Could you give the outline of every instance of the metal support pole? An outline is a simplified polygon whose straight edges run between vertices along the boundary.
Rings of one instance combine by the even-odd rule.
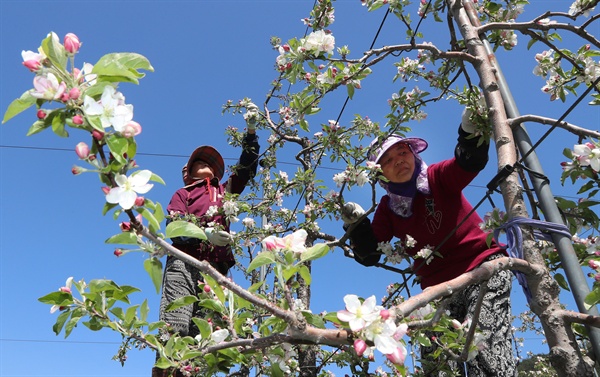
[[[559,224],[565,224],[557,206],[548,181],[540,178],[545,176],[537,155],[533,149],[531,141],[523,124],[512,129],[516,144],[521,154],[525,157],[523,161],[528,168],[528,173],[540,203],[541,208],[547,221]],[[552,232],[552,238],[562,262],[568,283],[580,312],[598,317],[599,313],[596,305],[586,310],[584,303],[584,299],[590,291],[589,286],[575,252],[571,240],[563,235]],[[486,38],[481,38],[489,58],[496,69],[496,76],[501,94],[504,100],[507,115],[512,118],[520,116],[518,109],[492,48]],[[600,362],[600,329],[586,325],[596,360]],[[479,25],[479,19],[473,25]]]

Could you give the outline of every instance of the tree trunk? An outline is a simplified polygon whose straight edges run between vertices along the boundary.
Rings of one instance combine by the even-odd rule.
[[[587,376],[592,374],[590,367],[582,358],[570,329],[563,320],[555,315],[561,308],[558,296],[559,288],[557,284],[550,274],[539,251],[534,245],[533,235],[530,228],[523,228],[523,248],[525,260],[532,264],[542,266],[545,272],[540,276],[527,276],[528,284],[533,296],[530,309],[540,318],[550,349],[551,362],[559,376]],[[494,73],[495,69],[482,42],[466,12],[459,1],[448,0],[449,7],[464,39],[469,53],[477,58],[474,68],[477,72],[489,111],[489,119],[493,127],[494,137],[498,158],[498,166],[499,170],[507,166],[514,166],[517,160],[516,149],[512,131],[508,125],[504,102]],[[522,195],[517,174],[513,173],[500,184],[506,210],[510,219],[517,217],[529,217]]]

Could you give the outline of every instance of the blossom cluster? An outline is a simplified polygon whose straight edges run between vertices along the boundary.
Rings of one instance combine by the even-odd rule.
[[[387,357],[388,360],[397,365],[403,365],[407,354],[407,351],[401,339],[407,334],[408,327],[405,323],[396,325],[394,316],[390,311],[381,306],[376,305],[376,299],[374,295],[361,302],[358,296],[350,294],[344,297],[344,301],[346,305],[346,309],[337,312],[338,319],[349,324],[350,329],[353,331],[357,339],[354,342],[354,348],[358,356],[364,356],[372,359],[375,348]],[[375,346],[368,346],[367,341],[371,342]]]
[[[600,172],[600,147],[594,143],[588,142],[589,143],[575,145],[572,151],[573,158],[572,162],[576,165],[583,167],[590,167],[595,173]],[[567,166],[563,164],[563,168],[567,168]]]

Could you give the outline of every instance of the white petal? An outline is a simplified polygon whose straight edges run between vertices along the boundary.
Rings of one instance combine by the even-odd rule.
[[[357,309],[361,306],[361,304],[358,298],[358,296],[354,295],[347,295],[344,297],[344,301],[346,305],[347,310],[353,313],[356,313]]]
[[[136,186],[133,188],[135,192],[142,194],[147,193],[153,186],[153,184],[145,184],[147,185],[137,186]]]
[[[119,206],[120,204],[123,209],[128,209],[132,208],[134,204],[137,197],[137,194],[132,190],[123,190],[122,194],[120,195]]]
[[[128,179],[125,175],[121,174],[117,174],[115,177],[115,181],[119,187],[124,187],[127,185]]]
[[[228,337],[229,333],[230,332],[226,329],[221,329],[216,331],[211,334],[211,339],[217,343],[217,344],[222,342]]]
[[[153,173],[149,170],[141,170],[136,172],[135,172],[131,175],[129,179],[131,184],[134,186],[142,186],[148,183]]]
[[[384,354],[389,354],[393,352],[394,352],[398,345],[396,341],[391,337],[381,336],[376,336],[374,340],[375,348],[376,346],[377,350]]]
[[[121,187],[117,187],[115,188],[111,188],[109,192],[106,196],[106,200],[108,203],[115,204],[119,203],[121,195],[125,190],[125,189]]]

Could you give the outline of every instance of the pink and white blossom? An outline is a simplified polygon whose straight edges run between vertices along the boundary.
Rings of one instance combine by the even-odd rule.
[[[44,54],[40,53],[36,53],[32,51],[27,51],[23,50],[21,54],[23,59],[23,65],[29,69],[30,71],[34,72],[38,70],[42,67],[42,61],[46,58]]]
[[[29,92],[31,96],[37,98],[47,100],[56,100],[60,99],[65,92],[66,88],[66,82],[59,82],[57,78],[54,74],[49,72],[45,75],[39,75],[35,77],[33,81],[34,89]]]
[[[299,229],[293,233],[282,238],[274,236],[269,236],[262,240],[263,249],[271,251],[291,251],[297,254],[303,253],[306,249],[305,243],[308,235],[305,229]]]

